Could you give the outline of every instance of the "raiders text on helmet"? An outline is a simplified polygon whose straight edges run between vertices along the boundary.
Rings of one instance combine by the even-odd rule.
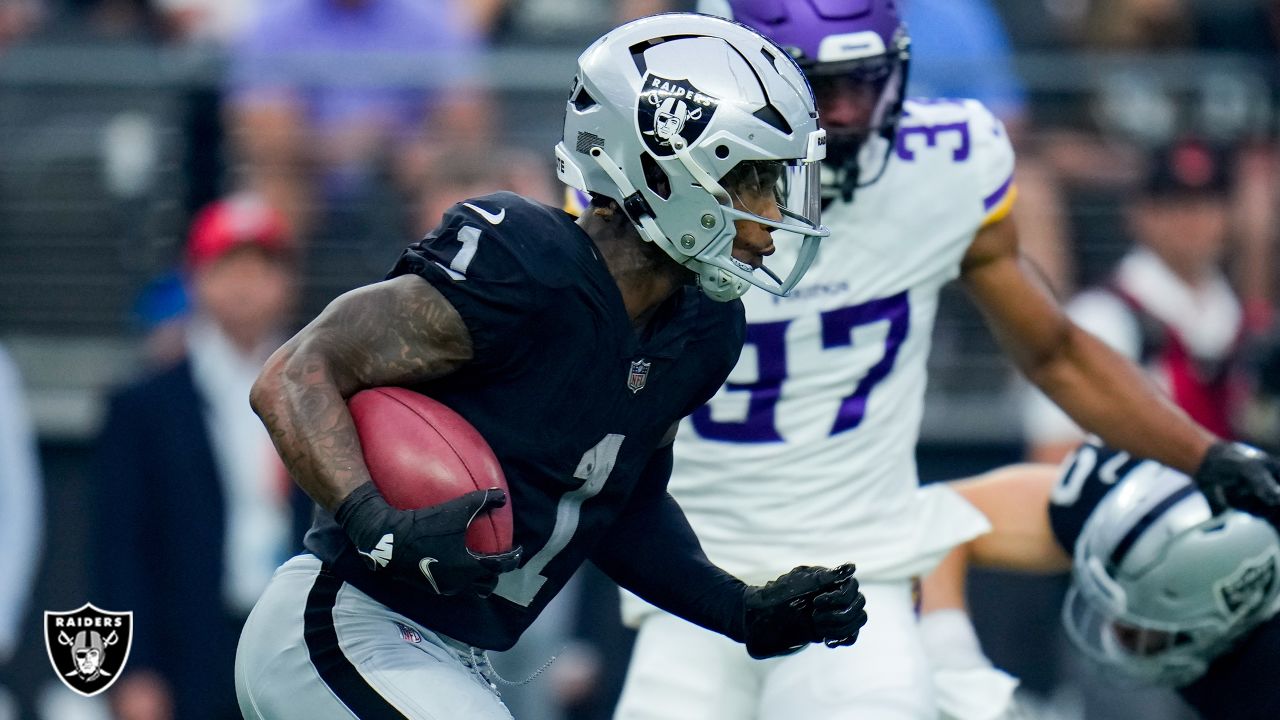
[[[819,168],[825,149],[811,90],[796,62],[774,44],[746,27],[710,16],[673,12],[627,23],[599,39],[580,56],[577,76],[567,107],[563,138],[556,148],[558,177],[573,188],[614,199],[643,236],[697,274],[702,290],[719,301],[739,297],[751,283],[776,294],[786,294],[799,281],[817,253],[819,239],[830,233],[819,224]],[[730,191],[720,181],[740,163],[753,161],[777,162],[785,167],[779,192],[780,222],[736,208]],[[771,265],[785,257],[792,264],[782,272],[763,267],[761,276],[731,256],[737,219],[761,223],[798,236],[797,251],[780,252]]]

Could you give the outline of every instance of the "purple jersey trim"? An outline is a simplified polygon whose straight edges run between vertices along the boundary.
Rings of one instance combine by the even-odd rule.
[[[1001,202],[1011,186],[1013,181],[1013,175],[1011,174],[998,189],[983,199],[984,211],[990,212],[995,206]]]

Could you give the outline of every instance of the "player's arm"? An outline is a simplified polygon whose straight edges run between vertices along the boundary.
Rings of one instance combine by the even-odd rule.
[[[764,586],[749,586],[713,564],[706,555],[682,511],[666,489],[674,460],[669,438],[674,437],[674,426],[665,444],[653,453],[633,499],[589,558],[615,582],[653,604],[694,623],[745,644],[752,657],[761,658],[787,654],[816,641],[832,646],[852,644],[866,620],[865,603],[850,565],[835,569],[799,567]]]
[[[1216,437],[1196,424],[1151,384],[1137,367],[1069,319],[1019,251],[1015,220],[1011,215],[980,230],[962,262],[961,277],[1000,344],[1022,372],[1078,424],[1115,446],[1144,457],[1150,457],[1191,474],[1196,471]]]
[[[1110,445],[1186,472],[1217,508],[1232,507],[1266,517],[1274,524],[1280,524],[1280,463],[1254,448],[1222,441],[1198,425],[1153,386],[1135,365],[1070,320],[1020,253],[1013,215],[982,227],[962,261],[961,276],[999,342],[1025,375],[1084,429],[1099,436]]]
[[[1050,524],[1049,509],[1051,492],[1062,472],[1057,466],[1042,464],[1021,464],[1001,468],[978,476],[948,483],[950,487],[985,515],[992,526],[990,531],[954,548],[933,573],[925,577],[922,583],[922,610],[927,613],[946,608],[964,609],[965,580],[969,566],[1034,573],[1060,573],[1070,570],[1071,557],[1068,550],[1060,546]]]
[[[253,387],[249,400],[266,426],[293,479],[318,503],[333,512],[352,491],[371,481],[346,400],[361,389],[378,386],[411,384],[447,375],[471,358],[471,342],[467,327],[449,302],[430,284],[416,275],[405,275],[348,292],[335,300],[315,319],[271,356]]]
[[[414,510],[394,509],[373,485],[346,400],[361,389],[375,386],[412,384],[448,375],[472,358],[472,346],[467,327],[451,304],[429,282],[412,274],[345,293],[270,358],[251,392],[251,404],[262,419],[293,478],[318,503],[330,510],[369,567],[446,596],[466,591],[484,596],[493,590],[500,573],[514,568],[520,560],[520,547],[498,555],[477,555],[465,548],[465,529],[480,511],[505,504],[507,498],[500,490],[478,491],[430,508]],[[374,549],[385,551],[375,558]]]

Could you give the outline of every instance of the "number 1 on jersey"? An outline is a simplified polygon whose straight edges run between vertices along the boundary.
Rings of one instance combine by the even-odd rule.
[[[584,481],[581,486],[562,495],[557,505],[555,524],[545,545],[518,569],[501,575],[494,594],[527,608],[546,581],[546,577],[540,574],[553,558],[567,546],[578,528],[582,503],[602,490],[615,465],[624,437],[619,434],[608,434],[583,455],[573,476]]]

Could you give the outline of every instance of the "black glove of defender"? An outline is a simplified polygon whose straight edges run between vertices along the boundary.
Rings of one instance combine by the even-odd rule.
[[[1228,507],[1262,517],[1280,529],[1280,462],[1258,449],[1245,444],[1219,441],[1210,448],[1193,478],[1196,485],[1208,499],[1214,512],[1218,513]]]
[[[866,622],[865,599],[859,591],[852,563],[833,569],[805,566],[798,567],[762,586],[751,586],[745,592],[745,643],[750,656],[759,659],[789,654],[811,643],[823,642],[830,647],[854,644],[861,628]]]
[[[346,532],[371,570],[385,571],[394,578],[419,586],[428,586],[439,595],[453,595],[469,590],[484,598],[492,592],[500,574],[518,567],[522,552],[520,546],[500,554],[482,555],[473,552],[465,546],[465,530],[480,512],[506,505],[506,493],[497,489],[474,491],[439,505],[419,510],[401,510],[391,507],[370,481],[354,490],[336,510],[335,519]]]

